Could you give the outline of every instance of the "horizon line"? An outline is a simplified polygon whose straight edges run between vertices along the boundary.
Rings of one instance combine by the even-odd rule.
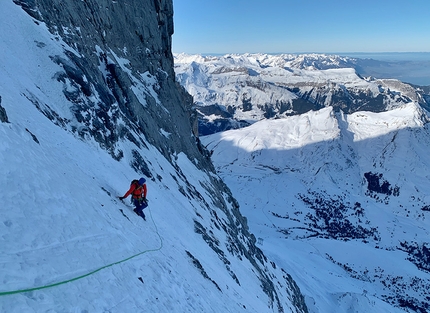
[[[200,52],[196,53],[184,52],[173,52],[171,53],[179,54],[183,53],[184,54],[197,55],[195,54],[202,55],[216,55],[239,54],[271,54],[275,55],[284,54],[403,54],[401,53],[408,54],[412,53],[419,54],[430,54],[430,51],[408,51],[398,52],[394,51],[370,52],[359,51],[349,52],[341,51],[343,52],[215,52]]]

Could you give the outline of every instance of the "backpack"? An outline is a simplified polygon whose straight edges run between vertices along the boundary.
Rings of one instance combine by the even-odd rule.
[[[136,194],[142,195],[142,190],[143,186],[141,185],[139,185],[139,181],[135,179],[131,181],[130,188],[132,185],[136,185],[136,187],[134,191],[132,193],[132,200]],[[137,191],[139,192],[136,192]]]

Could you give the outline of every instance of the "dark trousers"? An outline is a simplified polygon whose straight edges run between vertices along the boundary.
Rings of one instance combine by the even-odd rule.
[[[137,199],[133,198],[133,203],[135,207],[136,213],[140,214],[139,215],[143,214],[143,209],[144,209],[148,206],[147,202],[142,199],[144,198]]]

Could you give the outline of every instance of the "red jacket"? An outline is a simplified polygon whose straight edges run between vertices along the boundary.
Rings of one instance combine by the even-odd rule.
[[[145,183],[143,186],[142,186],[137,183],[133,183],[130,187],[130,188],[123,197],[124,198],[128,197],[131,193],[132,194],[132,198],[137,199],[144,197],[146,198],[147,192],[147,188]]]

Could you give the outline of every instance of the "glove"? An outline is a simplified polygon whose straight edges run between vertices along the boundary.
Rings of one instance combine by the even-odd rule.
[[[124,198],[125,197],[117,197],[122,201]]]

